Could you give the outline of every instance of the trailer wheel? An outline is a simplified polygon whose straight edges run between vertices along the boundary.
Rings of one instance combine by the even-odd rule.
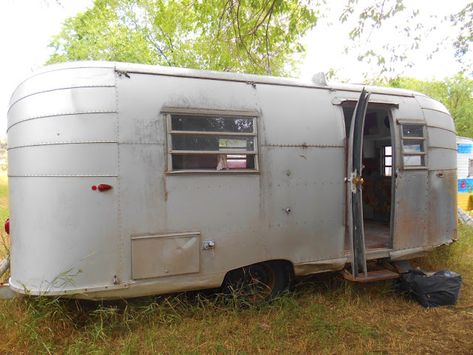
[[[253,303],[272,300],[291,287],[293,280],[293,271],[290,263],[283,261],[268,261],[247,266],[231,271],[227,274],[223,283],[223,290],[226,294],[230,294],[247,300]]]

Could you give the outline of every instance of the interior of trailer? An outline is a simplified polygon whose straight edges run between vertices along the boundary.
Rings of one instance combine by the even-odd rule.
[[[392,201],[393,183],[392,176],[394,172],[394,147],[392,143],[391,119],[389,109],[380,105],[372,104],[368,106],[366,115],[363,136],[363,167],[362,176],[364,180],[363,187],[363,214],[365,241],[366,250],[387,249],[392,249],[391,224]],[[347,135],[349,133],[350,125],[354,109],[354,104],[343,107]],[[350,241],[346,240],[345,249],[350,251]]]

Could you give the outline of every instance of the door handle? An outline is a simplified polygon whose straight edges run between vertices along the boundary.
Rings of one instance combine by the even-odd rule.
[[[355,186],[359,187],[363,185],[364,183],[364,178],[361,176],[355,176],[352,181]]]

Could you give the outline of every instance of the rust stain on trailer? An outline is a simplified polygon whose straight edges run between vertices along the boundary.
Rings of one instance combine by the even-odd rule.
[[[164,200],[167,201],[168,199],[168,192],[167,188],[166,177],[163,177],[163,186],[164,196]]]

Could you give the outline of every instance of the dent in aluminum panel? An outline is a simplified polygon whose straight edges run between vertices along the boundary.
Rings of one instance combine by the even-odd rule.
[[[73,142],[116,141],[117,123],[116,114],[103,114],[91,114],[60,116],[48,117],[38,120],[30,120],[21,124],[11,127],[8,133],[8,138],[9,148],[28,145],[42,144],[47,143]]]
[[[65,68],[53,70],[35,74],[20,84],[13,94],[10,101],[10,105],[27,96],[36,94],[41,92],[68,88],[90,86],[115,86],[115,74],[113,68],[99,68],[89,67],[87,68]]]
[[[91,190],[92,185],[102,183],[117,186],[117,178],[76,178],[72,177],[62,178],[33,178],[18,177],[9,179],[12,246],[11,250],[12,272],[12,282],[21,289],[42,290],[70,289],[97,286],[112,285],[115,274],[120,279],[118,258],[117,207],[118,190],[113,189],[103,193]]]
[[[107,88],[102,87],[98,88],[82,88],[68,89],[46,92],[28,97],[14,105],[8,114],[8,128],[23,121],[35,118],[80,113],[107,112],[116,112],[116,106],[115,88]]]
[[[61,175],[100,175],[113,176],[117,175],[117,144],[63,144],[59,145],[49,145],[35,146],[8,150],[9,176]]]

